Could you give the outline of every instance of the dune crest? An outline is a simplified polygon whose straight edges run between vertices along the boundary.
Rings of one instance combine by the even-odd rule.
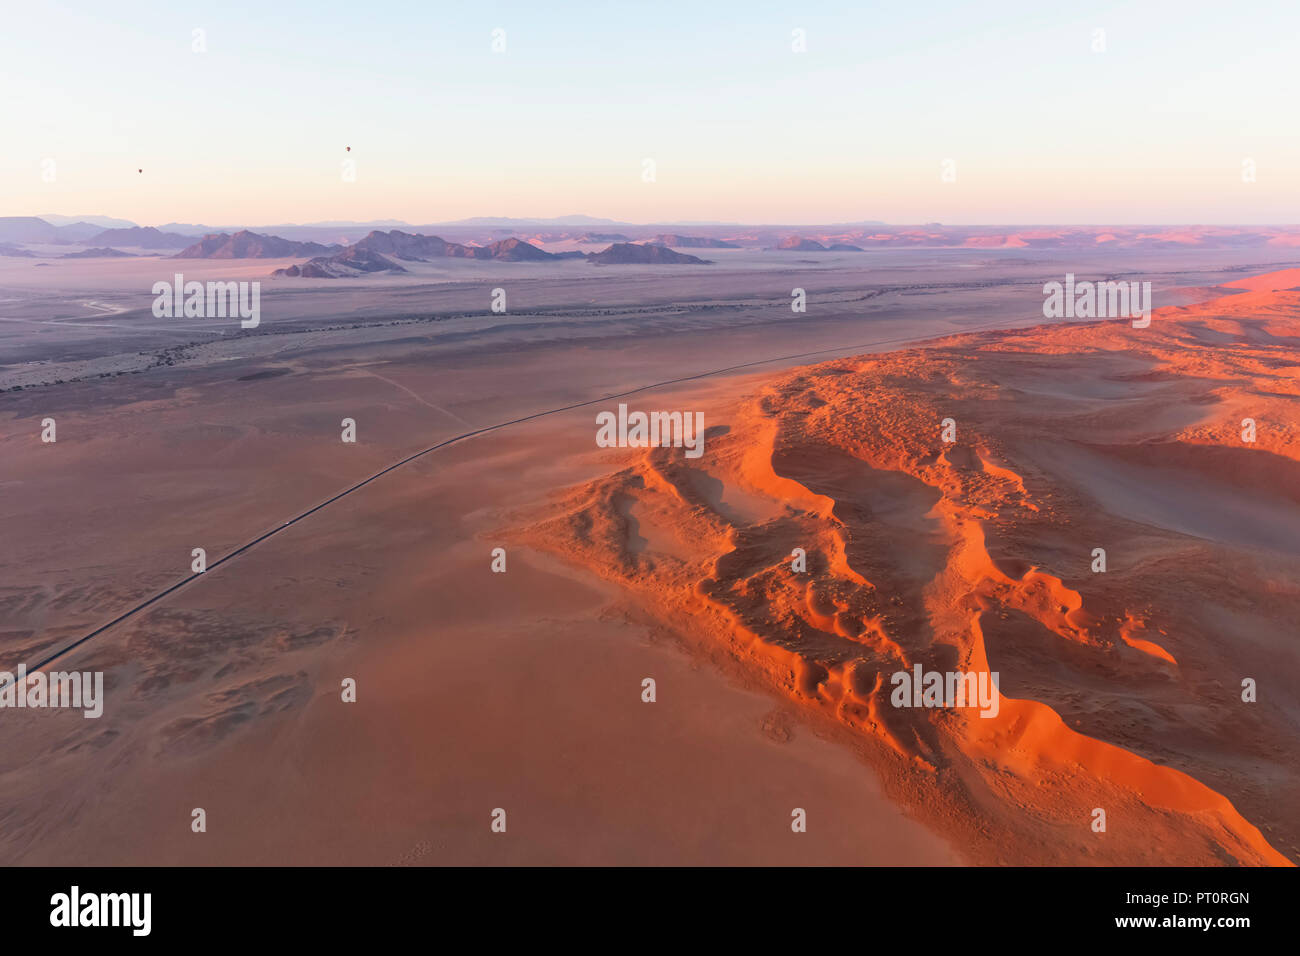
[[[563,492],[514,536],[621,585],[692,645],[850,730],[890,792],[981,862],[1124,864],[1286,864],[1300,857],[1300,770],[1291,756],[1299,727],[1280,702],[1300,677],[1290,626],[1300,608],[1300,433],[1293,424],[1300,385],[1300,295],[1281,274],[1234,284],[1252,289],[1200,305],[1158,311],[1146,330],[1121,322],[1071,323],[948,338],[926,348],[831,362],[790,373],[734,404],[696,462],[667,447],[628,454],[620,470]],[[1001,675],[996,715],[972,707],[898,707],[891,703],[892,677],[919,665],[925,671]],[[1254,704],[1241,701],[1244,677],[1270,686]],[[956,442],[940,439],[945,418],[956,424]],[[1254,419],[1254,441],[1243,441],[1243,418]],[[1106,831],[1093,829],[1097,810],[1105,810]]]

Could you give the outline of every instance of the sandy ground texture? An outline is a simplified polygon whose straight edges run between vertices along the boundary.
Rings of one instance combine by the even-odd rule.
[[[766,384],[815,349],[848,355],[969,328],[1041,322],[1041,279],[1062,264],[902,253],[809,270],[725,269],[706,278],[658,273],[525,276],[502,269],[520,311],[486,321],[482,304],[500,275],[269,292],[256,334],[154,320],[140,290],[158,268],[142,261],[61,282],[60,293],[14,270],[0,275],[0,388],[0,648],[9,669],[64,648],[181,581],[189,582],[60,658],[58,667],[106,672],[105,716],[93,721],[67,711],[0,711],[0,859],[7,863],[940,863],[1133,858],[1120,808],[1103,839],[1080,837],[1055,796],[1029,801],[1016,773],[938,729],[867,734],[823,688],[849,684],[814,654],[796,693],[734,647],[735,587],[762,603],[744,541],[751,535],[789,551],[776,526],[803,529],[819,580],[839,595],[817,549],[875,508],[889,577],[845,545],[852,585],[904,603],[872,626],[921,660],[941,625],[956,649],[972,650],[976,612],[941,590],[964,587],[1006,607],[995,580],[959,583],[950,524],[976,519],[927,517],[946,492],[936,469],[973,470],[955,457],[980,434],[989,489],[1020,474],[1030,496],[1068,495],[1077,472],[1120,489],[1096,534],[1112,556],[1107,576],[1083,581],[1038,550],[1052,535],[1010,523],[997,558],[1012,591],[1056,575],[1093,603],[1139,615],[1114,647],[1114,628],[1047,645],[1025,610],[1006,610],[1026,631],[981,625],[1007,695],[1084,724],[1076,733],[1196,779],[1166,813],[1168,828],[1200,814],[1211,822],[1167,848],[1173,859],[1266,861],[1294,853],[1284,798],[1295,736],[1263,682],[1253,721],[1209,732],[1202,711],[1235,722],[1237,711],[1187,688],[1219,680],[1228,695],[1252,660],[1276,682],[1294,671],[1278,606],[1294,595],[1289,565],[1256,563],[1284,543],[1289,520],[1276,486],[1223,513],[1185,505],[1251,474],[1234,463],[1207,476],[1178,459],[1141,459],[1143,427],[1164,439],[1237,414],[1232,398],[1181,399],[1219,377],[1253,409],[1289,394],[1222,363],[1233,348],[1263,368],[1287,361],[1265,317],[1250,311],[1190,336],[1169,392],[1122,377],[1145,367],[1135,339],[1119,339],[1114,355],[1061,375],[1054,352],[1026,355],[1017,380],[969,388],[1002,396],[1008,431],[956,407],[961,442],[940,462],[902,468],[897,434],[870,456],[872,401],[824,413],[843,429],[796,440],[795,424],[818,422],[799,386]],[[614,392],[784,356],[761,367],[639,392],[647,407],[702,409],[711,428],[705,455],[655,484],[652,454],[594,448],[594,414]],[[957,403],[978,367],[944,349],[938,365],[903,356],[888,411],[917,420],[916,443],[935,436],[921,404],[950,387]],[[1201,300],[1243,273],[1243,261],[1153,262],[1167,302]],[[1256,605],[1207,607],[1213,589],[1181,583],[1185,606],[1168,599],[1165,576],[1182,581],[1184,550],[1201,548]],[[778,612],[791,638],[840,641],[837,606],[818,597]],[[1130,429],[1042,443],[1079,404]],[[515,420],[412,461],[300,520],[294,518],[400,461],[463,433]],[[270,531],[259,545],[190,581],[191,549],[205,547],[210,564]],[[1274,293],[1242,290],[1216,309],[1277,308]],[[1283,413],[1263,408],[1257,455],[1269,455]],[[689,515],[662,510],[648,492],[678,484]],[[852,387],[867,359],[807,379]],[[810,313],[790,316],[791,284],[809,286]],[[1140,587],[1148,600],[1095,597],[1096,587]],[[1196,615],[1197,649],[1167,637]],[[1174,473],[1166,495],[1149,494],[1151,468]],[[585,544],[573,530],[587,511],[603,530]],[[1085,804],[1095,761],[1069,778]],[[1017,462],[1014,436],[1032,442],[1034,467]],[[507,548],[508,572],[491,573],[491,548]],[[57,418],[58,442],[39,442],[44,417]],[[342,418],[358,422],[358,443],[340,443]],[[190,832],[193,808],[208,811],[207,833]],[[488,829],[495,808],[508,811],[507,834]],[[793,809],[807,810],[808,832],[791,833]],[[339,699],[346,677],[358,681],[356,704]],[[1141,806],[1126,776],[1118,806]],[[645,677],[657,680],[656,703],[640,700]],[[1080,325],[1054,333],[1084,349]],[[748,622],[774,648],[785,638]],[[598,404],[530,418],[580,401]]]

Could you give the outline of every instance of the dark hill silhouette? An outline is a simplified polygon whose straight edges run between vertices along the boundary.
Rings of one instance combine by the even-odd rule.
[[[237,258],[281,258],[304,255],[321,255],[337,251],[338,246],[327,246],[314,242],[297,242],[270,235],[263,235],[243,230],[232,235],[221,233],[208,235],[179,252],[174,258],[232,259]]]
[[[810,239],[806,239],[796,236],[791,236],[782,240],[775,248],[784,251],[802,251],[806,252],[827,251],[827,248],[821,243]]]
[[[692,255],[677,252],[663,245],[649,244],[615,243],[602,252],[589,255],[587,260],[596,264],[713,264],[708,261]]]
[[[403,273],[407,270],[392,260],[376,252],[355,246],[331,256],[318,256],[300,265],[295,265],[273,271],[272,277],[337,278],[343,278],[382,272]]]

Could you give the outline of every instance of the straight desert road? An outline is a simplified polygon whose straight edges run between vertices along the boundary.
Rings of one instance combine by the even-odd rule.
[[[11,862],[168,860],[179,863],[509,863],[860,862],[952,863],[958,856],[884,798],[855,754],[756,689],[700,666],[615,594],[526,549],[511,547],[508,574],[489,573],[490,530],[506,513],[591,470],[590,415],[580,408],[534,421],[529,428],[456,444],[388,475],[381,494],[354,495],[277,535],[199,588],[186,588],[78,650],[75,666],[107,671],[107,713],[100,721],[20,714],[0,765],[0,784],[11,821],[2,853]],[[789,814],[798,805],[823,822],[808,841],[789,840]],[[502,805],[512,814],[510,839],[491,842],[487,813]],[[195,806],[208,811],[210,839],[181,840]],[[658,680],[662,701],[653,712],[639,701],[644,676]],[[358,680],[358,704],[341,704],[337,686],[344,675]],[[26,790],[38,765],[43,801]],[[356,819],[383,820],[383,827],[356,828]]]
[[[298,514],[206,565],[205,572],[195,573],[154,594],[78,640],[28,665],[28,673],[44,668],[60,660],[89,641],[202,576],[212,572],[268,539],[345,497],[358,491],[387,474],[409,463],[455,443],[573,409],[604,404],[657,389],[762,366],[836,354],[853,354],[875,350],[883,346],[895,346],[926,341],[934,336],[919,336],[886,339],[754,361],[636,387],[621,392],[534,413],[518,418],[465,432],[423,449],[368,476],[322,502]],[[1001,325],[995,322],[980,326],[969,327],[966,331],[977,331]],[[439,411],[443,410],[424,401],[408,389],[398,385],[422,403]]]

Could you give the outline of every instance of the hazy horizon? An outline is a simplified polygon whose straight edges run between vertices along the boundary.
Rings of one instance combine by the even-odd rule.
[[[930,226],[965,229],[992,228],[1032,229],[1037,228],[1101,228],[1105,227],[1202,228],[1259,227],[1290,228],[1300,226],[1300,221],[1267,220],[1253,221],[1240,220],[1130,221],[1101,220],[1091,221],[1001,221],[955,222],[924,221],[919,219],[894,221],[872,220],[761,221],[623,220],[580,214],[547,216],[539,215],[477,215],[445,220],[429,221],[387,216],[356,220],[338,219],[262,222],[243,221],[203,222],[174,219],[143,221],[106,213],[47,213],[12,214],[46,220],[55,226],[99,220],[129,222],[139,227],[188,226],[207,226],[215,228],[322,228],[369,225],[399,227],[445,226],[501,223],[517,223],[523,226],[551,226],[572,228],[631,227],[685,227],[705,229],[741,228],[752,229],[783,227],[876,227],[892,229]]]

